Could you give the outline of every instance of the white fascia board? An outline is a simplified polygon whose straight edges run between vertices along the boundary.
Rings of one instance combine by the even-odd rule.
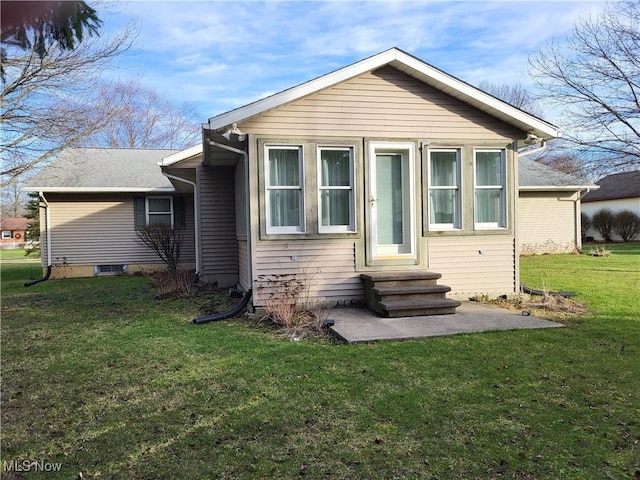
[[[301,98],[386,65],[390,65],[442,91],[491,114],[526,131],[548,139],[561,136],[561,132],[554,126],[506,103],[412,56],[398,49],[393,48],[300,85],[231,111],[209,119],[209,127],[213,130],[222,129],[234,123],[239,123],[244,120]]]
[[[179,162],[190,158],[203,153],[203,147],[202,143],[194,146],[173,154],[169,156],[163,158],[161,162],[158,162],[158,165],[166,167]]]
[[[391,49],[353,64],[273,95],[236,109],[209,119],[209,129],[217,130],[278,107],[337,84],[380,67],[392,61],[395,57],[396,49]]]
[[[43,187],[31,186],[29,187],[24,187],[23,190],[29,192],[58,193],[155,193],[172,193],[176,191],[173,187],[138,188],[134,187],[49,187]]]

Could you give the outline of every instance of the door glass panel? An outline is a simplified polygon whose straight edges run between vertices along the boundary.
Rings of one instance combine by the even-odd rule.
[[[402,156],[398,154],[377,154],[376,159],[376,186],[377,200],[376,204],[377,216],[377,238],[378,244],[383,245],[404,244],[403,228],[404,208],[402,185]]]

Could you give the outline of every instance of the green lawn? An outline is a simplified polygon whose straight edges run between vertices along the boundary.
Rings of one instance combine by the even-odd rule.
[[[640,396],[637,391],[640,368],[639,251],[602,257],[564,255],[523,258],[522,277],[531,287],[571,290],[592,309],[594,315],[570,322],[569,328],[462,335],[407,342],[342,345],[320,338],[296,342],[241,321],[226,321],[200,326],[190,324],[204,300],[172,299],[156,300],[147,279],[137,276],[50,281],[25,289],[24,280],[42,275],[38,264],[4,264],[2,270],[2,467],[26,460],[61,463],[61,472],[15,473],[13,478],[74,479],[80,471],[85,479],[234,479],[277,478],[387,479],[396,478],[455,479],[631,479],[640,466]]]

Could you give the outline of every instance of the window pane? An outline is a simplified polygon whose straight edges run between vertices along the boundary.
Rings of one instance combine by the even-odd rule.
[[[501,171],[502,165],[501,156],[501,152],[476,152],[476,185],[483,186],[498,185],[502,185],[502,175]]]
[[[430,223],[435,224],[450,224],[457,225],[456,190],[441,189],[443,190],[430,190]]]
[[[300,186],[299,157],[299,150],[285,149],[269,149],[269,182],[270,186]]]
[[[350,225],[350,190],[325,190],[321,192],[322,226],[334,226],[341,225],[346,226]]]
[[[321,165],[322,173],[321,178],[322,186],[350,186],[351,182],[350,175],[350,151],[328,150],[321,150]]]
[[[457,186],[457,152],[431,152],[431,186]]]
[[[398,154],[377,154],[376,159],[376,190],[378,198],[376,203],[377,211],[377,230],[378,244],[383,245],[404,244],[404,217],[405,213],[404,196],[402,189],[403,184],[402,171],[402,156]]]
[[[300,208],[300,198],[301,192],[298,190],[270,190],[269,195],[270,221],[272,226],[276,227],[283,226],[300,226],[301,221]]]
[[[476,191],[476,223],[501,223],[501,189],[480,189]]]
[[[171,214],[150,214],[149,217],[149,225],[171,226]]]
[[[149,198],[148,201],[149,213],[160,212],[164,213],[171,212],[171,198]]]

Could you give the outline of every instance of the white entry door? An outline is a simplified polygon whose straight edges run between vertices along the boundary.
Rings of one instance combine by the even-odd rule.
[[[383,260],[404,259],[415,256],[415,230],[414,143],[371,142],[369,154],[369,223],[368,228],[369,260]]]

